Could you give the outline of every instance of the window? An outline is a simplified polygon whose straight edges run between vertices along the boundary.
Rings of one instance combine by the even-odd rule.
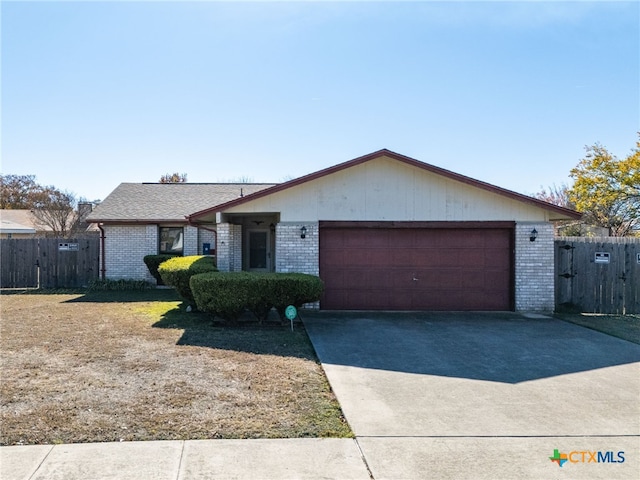
[[[159,254],[166,254],[183,255],[183,245],[184,233],[182,227],[159,227]]]

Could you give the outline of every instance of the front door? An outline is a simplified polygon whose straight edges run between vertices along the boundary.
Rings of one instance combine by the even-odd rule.
[[[249,230],[247,237],[247,251],[248,255],[247,264],[248,271],[267,272],[271,271],[271,259],[270,236],[269,230]]]

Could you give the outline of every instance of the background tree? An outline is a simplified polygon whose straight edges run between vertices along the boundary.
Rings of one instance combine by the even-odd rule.
[[[43,186],[37,183],[34,175],[10,175],[0,175],[0,208],[5,209],[23,209],[30,210],[33,216],[35,224],[49,229],[52,236],[68,238],[87,228],[83,221],[91,210],[91,203],[83,200],[78,200],[72,193],[60,190],[52,186]]]
[[[34,175],[15,175],[10,174],[6,175],[0,175],[0,209],[31,209],[35,204],[36,198],[43,190],[42,186],[36,183]]]
[[[542,187],[542,190],[534,195],[535,198],[564,208],[575,209],[575,205],[571,200],[569,194],[570,189],[567,184],[564,183],[559,186],[553,185],[547,188]]]
[[[168,173],[160,177],[159,183],[186,183],[187,181],[187,176],[186,172],[181,174],[176,172],[177,173],[168,174]]]
[[[533,195],[537,199],[562,207],[576,210],[575,202],[572,202],[569,194],[570,188],[565,182],[559,186],[553,185],[546,188],[542,187],[541,191]],[[555,222],[554,225],[557,235],[568,236],[583,236],[582,220],[564,220]]]
[[[579,211],[583,211],[585,222],[595,225],[608,228],[612,236],[623,236],[636,233],[640,227],[640,139],[636,144],[636,148],[625,159],[619,159],[598,143],[586,147],[587,154],[571,172],[570,176],[574,179],[574,184],[569,191],[569,197]]]
[[[79,222],[79,215],[75,208],[76,203],[76,199],[71,193],[58,190],[52,187],[46,187],[39,193],[35,204],[31,210],[38,224],[50,228],[53,236],[60,237],[68,237],[74,235]]]

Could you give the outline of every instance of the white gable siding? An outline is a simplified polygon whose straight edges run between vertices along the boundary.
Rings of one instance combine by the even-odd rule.
[[[280,212],[282,222],[331,220],[348,221],[497,221],[503,220],[534,221],[545,221],[549,218],[545,210],[491,192],[480,189],[386,157],[381,157],[370,161],[268,196],[228,209],[224,213],[243,213]]]

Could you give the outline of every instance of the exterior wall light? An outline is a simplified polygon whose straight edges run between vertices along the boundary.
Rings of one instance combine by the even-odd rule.
[[[307,238],[306,237],[307,230],[306,226],[302,226],[300,230],[301,236],[300,238],[303,239]]]
[[[538,235],[538,233],[536,229],[534,228],[530,233],[530,241],[533,242],[535,241]]]

